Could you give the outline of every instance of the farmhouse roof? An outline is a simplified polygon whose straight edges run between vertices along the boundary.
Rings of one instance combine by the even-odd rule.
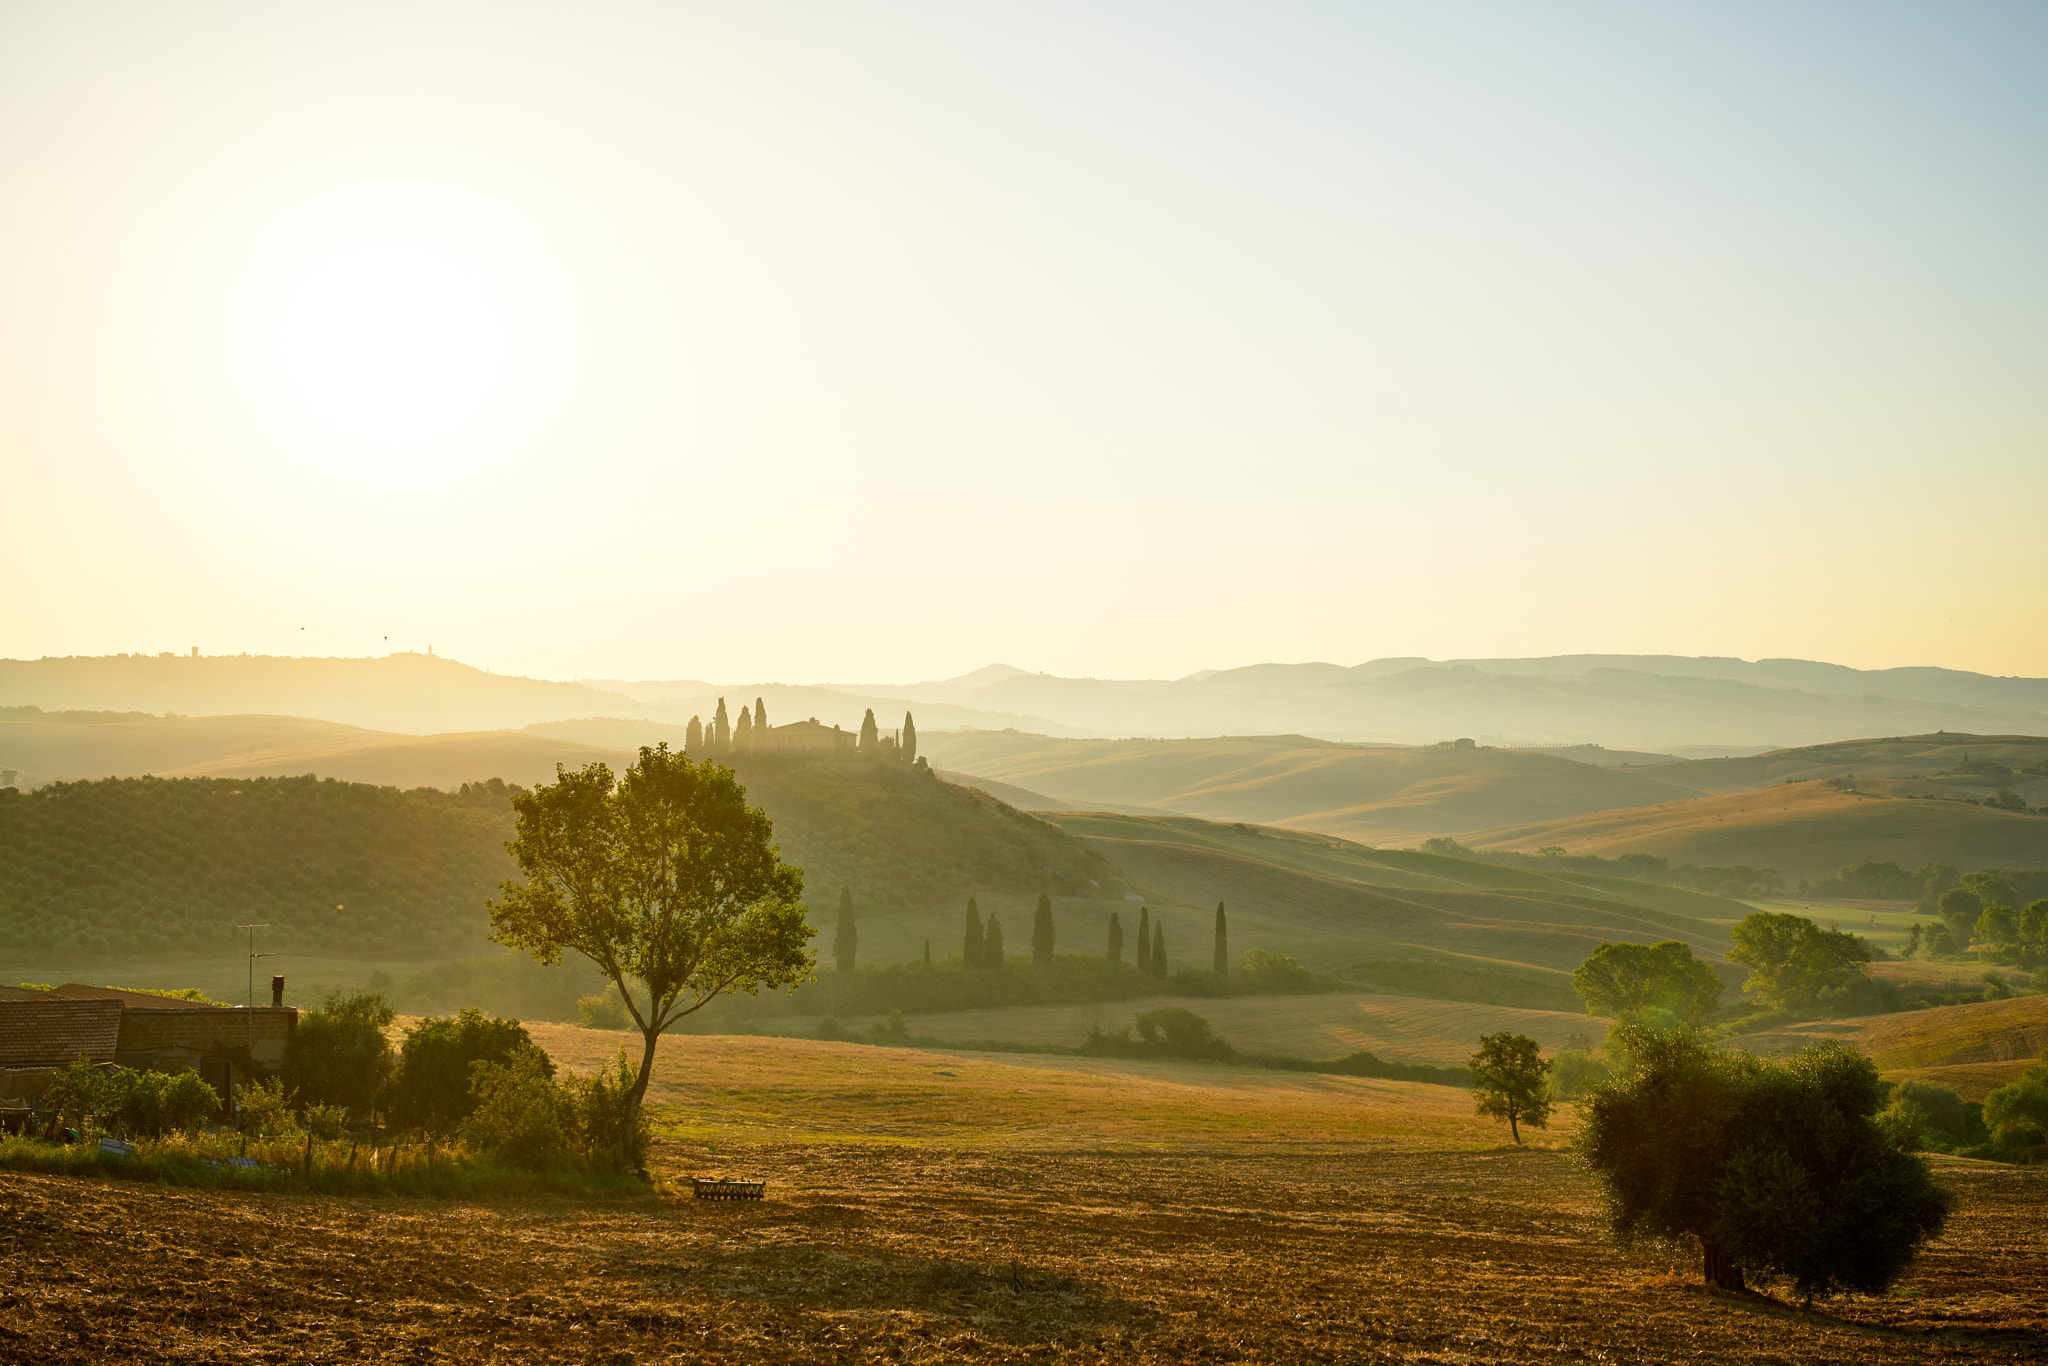
[[[163,996],[150,993],[76,983],[68,983],[51,989],[50,996],[54,998],[77,1000],[115,1000],[130,1009],[160,1009],[181,1010],[204,1009],[226,1009],[211,1002],[202,1002]]]
[[[15,1001],[51,999],[51,993],[39,989],[0,985],[0,1001]]]
[[[118,1042],[123,1006],[119,1000],[48,1000],[0,1001],[0,1068],[62,1067],[82,1055],[94,1063],[113,1063]]]

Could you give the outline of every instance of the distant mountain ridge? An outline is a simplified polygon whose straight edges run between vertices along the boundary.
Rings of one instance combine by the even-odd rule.
[[[1997,677],[1929,666],[1866,670],[1805,660],[1584,654],[1522,659],[1379,659],[1360,664],[1258,664],[1162,680],[1068,678],[994,664],[953,679],[913,684],[800,685],[677,680],[560,682],[495,674],[429,654],[347,659],[164,655],[0,660],[0,706],[294,716],[414,735],[513,729],[580,718],[609,717],[674,725],[711,712],[717,703],[765,698],[772,722],[812,717],[853,729],[870,708],[886,728],[914,708],[921,731],[1008,729],[1075,738],[1298,734],[1331,741],[1426,743],[1463,736],[1507,747],[1603,746],[1656,753],[1791,747],[1859,737],[1937,733],[2048,735],[2048,679]]]

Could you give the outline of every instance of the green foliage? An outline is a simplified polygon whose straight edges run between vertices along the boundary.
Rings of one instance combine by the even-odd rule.
[[[970,970],[979,970],[983,967],[986,945],[986,933],[975,898],[969,896],[965,912],[962,962]]]
[[[1735,945],[1727,959],[1751,969],[1744,991],[1772,1009],[1793,1013],[1813,1008],[1831,991],[1844,1001],[1862,999],[1853,989],[1868,979],[1861,965],[1871,958],[1870,945],[1858,936],[1840,930],[1823,930],[1806,918],[1784,913],[1759,912],[1744,918],[1730,932]]]
[[[1923,1146],[1950,1152],[1989,1140],[1981,1118],[1982,1107],[1969,1104],[1953,1089],[1929,1083],[1910,1080],[1894,1084],[1887,1110],[1895,1125],[1904,1131],[1918,1133]]]
[[[163,1071],[124,1068],[103,1073],[96,1103],[102,1127],[121,1137],[157,1137],[169,1132],[194,1130],[220,1114],[219,1095],[198,1073],[189,1070]]]
[[[1596,948],[1572,975],[1573,990],[1585,1003],[1589,1014],[1602,1014],[1625,1020],[1674,1022],[1696,1027],[1711,1022],[1718,1012],[1723,985],[1710,966],[1695,959],[1688,944],[1669,939],[1650,946],[1631,943],[1603,943]]]
[[[300,1133],[292,1098],[280,1078],[272,1077],[238,1083],[235,1088],[238,1125],[244,1136],[267,1138],[288,1138]]]
[[[540,1049],[529,1046],[515,1050],[506,1061],[477,1060],[469,1068],[470,1113],[461,1120],[457,1133],[465,1145],[509,1166],[540,1169],[557,1163],[567,1156],[575,1123],[574,1094],[554,1081],[552,1063]]]
[[[610,1030],[625,1030],[631,1027],[632,1021],[624,1001],[616,987],[612,986],[601,992],[579,997],[577,1003],[580,1022],[586,1028]]]
[[[2024,1150],[2038,1150],[2048,1143],[2048,1053],[2044,1053],[2042,1060],[2032,1065],[2014,1082],[1992,1091],[1983,1104],[1982,1119],[1994,1144],[2008,1154]]]
[[[1227,1041],[1215,1035],[1208,1020],[1182,1007],[1168,1006],[1136,1014],[1135,1022],[1140,1038],[1132,1041],[1127,1028],[1110,1034],[1092,1026],[1080,1051],[1093,1056],[1155,1057],[1228,1062],[1237,1056]]]
[[[1049,966],[1054,958],[1056,931],[1052,911],[1052,901],[1048,895],[1040,893],[1035,907],[1032,940],[1033,958],[1034,964],[1042,969]]]
[[[1552,1095],[1559,1101],[1575,1102],[1609,1079],[1613,1072],[1607,1062],[1582,1044],[1557,1050],[1551,1060],[1549,1087]]]
[[[1546,1127],[1553,1100],[1545,1080],[1552,1064],[1540,1057],[1540,1044],[1528,1036],[1502,1032],[1483,1036],[1469,1063],[1477,1113],[1508,1121],[1513,1139],[1519,1146],[1519,1125],[1526,1122],[1536,1129]]]
[[[302,1104],[335,1106],[366,1116],[376,1105],[393,1072],[394,1054],[385,1032],[396,1016],[383,994],[360,992],[329,994],[322,1009],[305,1013],[298,1021],[287,1043],[280,1074],[285,1087]]]
[[[445,948],[472,940],[481,929],[484,891],[512,871],[503,846],[511,829],[510,788],[498,781],[466,786],[458,793],[376,787],[308,778],[213,779],[125,778],[54,784],[0,803],[0,864],[10,871],[0,883],[0,954],[33,952],[88,956],[219,949],[233,946],[237,921],[272,921],[276,942],[307,951],[381,952]]]
[[[1137,930],[1135,947],[1136,951],[1136,967],[1140,974],[1149,978],[1154,975],[1150,965],[1152,940],[1149,907],[1141,905],[1140,919]]]
[[[638,760],[619,781],[601,762],[514,797],[517,833],[509,846],[528,882],[504,884],[489,908],[494,939],[553,964],[566,949],[580,953],[600,967],[623,994],[634,981],[646,991],[639,1021],[647,1045],[632,1096],[635,1106],[645,1094],[660,1033],[723,994],[787,986],[808,979],[815,962],[806,944],[812,934],[800,900],[804,874],[779,859],[766,814],[746,804],[746,794],[729,769],[693,763],[661,746],[640,749]]]
[[[980,965],[983,971],[993,973],[1001,972],[1005,964],[1005,952],[1003,932],[998,917],[992,914],[988,918]]]
[[[1872,1062],[1832,1041],[1783,1062],[1712,1050],[1693,1033],[1617,1026],[1629,1066],[1581,1102],[1578,1152],[1599,1180],[1611,1224],[1618,1237],[1698,1238],[1709,1280],[1739,1286],[1746,1275],[1783,1276],[1808,1297],[1839,1288],[1880,1294],[1900,1276],[1921,1245],[1940,1230],[1954,1198],[1934,1182],[1925,1162],[1909,1151],[1901,1125],[1878,1118],[1886,1093]]]
[[[453,1134],[475,1105],[470,1086],[474,1063],[485,1061],[505,1066],[525,1050],[537,1051],[528,1032],[518,1020],[485,1017],[480,1011],[469,1007],[455,1017],[427,1017],[408,1029],[400,1048],[398,1066],[390,1087],[387,1110],[393,1125],[440,1135]]]
[[[833,951],[837,970],[843,973],[854,971],[857,960],[858,932],[851,889],[842,885],[840,891],[837,923]]]
[[[1938,913],[1958,945],[1965,945],[1970,941],[1976,923],[1984,908],[1984,902],[1976,892],[1967,887],[1955,887],[1944,893],[1938,901]]]
[[[69,1117],[83,1124],[85,1117],[98,1109],[102,1090],[100,1070],[83,1055],[51,1074],[46,1082],[40,1099],[41,1107],[52,1115],[51,1127],[53,1131],[61,1127],[65,1118]]]
[[[1228,931],[1224,902],[1219,901],[1216,909],[1213,936],[1213,971],[1219,976],[1227,976],[1229,968]]]

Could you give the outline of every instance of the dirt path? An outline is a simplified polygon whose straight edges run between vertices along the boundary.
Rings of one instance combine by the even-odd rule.
[[[745,1169],[771,1178],[771,1199],[757,1205],[674,1201],[450,1203],[229,1195],[0,1173],[0,1361],[923,1362],[978,1361],[1253,1362],[1936,1362],[2009,1360],[2048,1355],[2046,1172],[1943,1162],[1964,1200],[1950,1234],[1924,1258],[1900,1296],[1833,1303],[1823,1313],[1711,1296],[1672,1275],[1681,1269],[1654,1255],[1621,1255],[1601,1242],[1586,1186],[1558,1153],[1271,1146],[1252,1155],[971,1152],[810,1145],[745,1149]],[[672,1145],[659,1156],[666,1170],[706,1170],[720,1159]]]

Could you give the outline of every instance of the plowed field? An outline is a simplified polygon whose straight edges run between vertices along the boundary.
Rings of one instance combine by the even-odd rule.
[[[1712,1295],[1687,1282],[1682,1262],[1604,1244],[1586,1183],[1556,1150],[1464,1149],[1424,1142],[1290,1143],[1279,1137],[1171,1151],[967,1150],[871,1143],[768,1143],[721,1155],[665,1141],[656,1166],[674,1172],[730,1164],[771,1181],[761,1204],[647,1198],[469,1204],[210,1193],[96,1180],[0,1174],[0,1361],[808,1362],[1945,1362],[2015,1360],[2048,1354],[2047,1173],[1974,1163],[1941,1164],[1962,1197],[1957,1219],[1894,1297],[1833,1301],[1809,1313],[1776,1301]]]

